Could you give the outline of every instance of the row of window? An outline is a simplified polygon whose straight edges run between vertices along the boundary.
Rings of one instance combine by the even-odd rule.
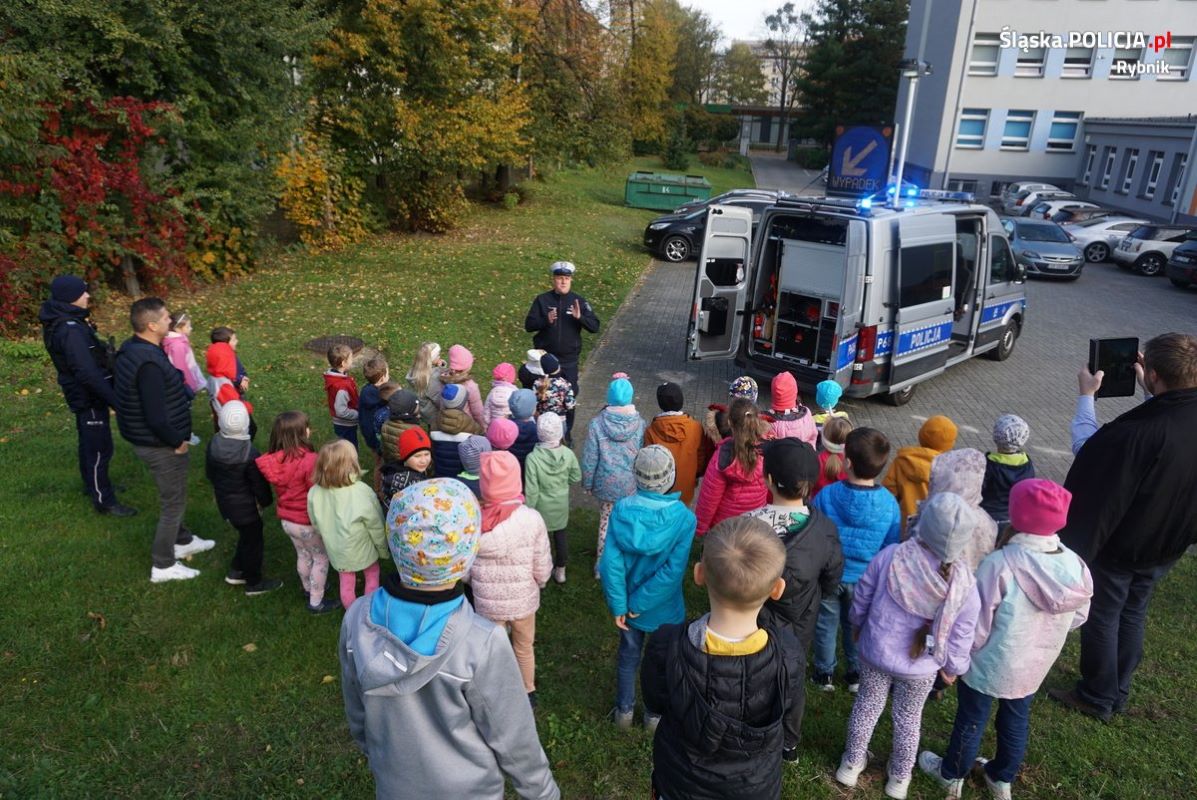
[[[1115,179],[1115,169],[1118,152],[1115,146],[1104,146],[1099,160],[1097,145],[1088,145],[1084,170],[1080,183],[1102,191],[1109,191],[1112,183],[1115,193],[1129,195],[1134,187],[1139,164],[1140,150],[1136,148],[1126,148],[1122,155],[1122,160]],[[1148,150],[1146,161],[1147,167],[1139,177],[1137,196],[1146,200],[1154,200],[1163,175],[1166,155],[1163,151]],[[1170,193],[1164,204],[1171,206],[1178,201],[1181,189],[1181,180],[1187,165],[1188,153],[1174,153],[1169,177]],[[1096,182],[1091,184],[1097,167],[1101,167]]]
[[[1012,110],[1006,112],[1000,146],[1002,150],[1028,151],[1037,112],[1033,110]],[[1076,140],[1083,112],[1055,111],[1051,119],[1046,148],[1048,152],[1070,153],[1075,151]],[[963,149],[983,149],[991,113],[989,109],[966,108],[961,111],[955,145]]]
[[[1190,71],[1196,36],[1172,36],[1172,46],[1161,51],[1160,60],[1168,69],[1156,72],[1156,80],[1187,80]],[[1000,35],[996,33],[977,33],[974,38],[968,69],[969,76],[997,76],[1001,47]],[[1092,78],[1096,51],[1094,47],[1068,47],[1065,52],[1061,74],[1062,78],[1081,79]],[[1113,51],[1109,80],[1137,80],[1141,75],[1140,67],[1144,54],[1144,48],[1118,48]],[[1044,76],[1048,48],[1038,47],[1018,51],[1014,77],[1038,78]]]

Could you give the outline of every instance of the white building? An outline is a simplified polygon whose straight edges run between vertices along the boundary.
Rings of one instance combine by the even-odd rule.
[[[928,13],[922,60],[931,64],[932,74],[918,80],[905,175],[923,185],[972,191],[980,197],[997,195],[1007,183],[1021,179],[1039,179],[1069,187],[1080,179],[1086,154],[1083,123],[1087,117],[1144,118],[1197,111],[1197,82],[1194,78],[1194,43],[1197,36],[1197,0],[912,0],[904,58],[917,59]],[[902,120],[910,81],[902,80],[894,118]]]

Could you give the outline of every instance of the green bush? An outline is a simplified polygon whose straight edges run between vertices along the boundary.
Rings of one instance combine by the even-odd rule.
[[[686,170],[689,166],[689,158],[692,146],[687,134],[685,117],[678,115],[662,155],[662,160],[666,168],[673,170]]]
[[[819,148],[800,148],[796,150],[794,160],[798,165],[808,169],[821,169],[829,164],[829,154],[825,149]]]
[[[505,193],[502,199],[502,205],[508,211],[513,210],[518,206],[521,200],[519,193],[513,191]]]

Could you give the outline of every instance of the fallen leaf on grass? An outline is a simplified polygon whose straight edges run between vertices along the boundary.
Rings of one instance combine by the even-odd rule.
[[[106,629],[106,619],[102,613],[90,611],[86,613],[88,618],[96,622],[101,630]]]
[[[242,649],[246,652],[250,653],[255,652],[257,648],[256,644],[251,642],[243,645]]]
[[[333,683],[335,679],[332,675],[324,675],[321,681],[322,684],[328,684]]]

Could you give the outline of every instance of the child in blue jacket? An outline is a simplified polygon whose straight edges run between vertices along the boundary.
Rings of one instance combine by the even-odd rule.
[[[825,691],[834,691],[837,626],[843,631],[842,642],[847,668],[845,678],[849,692],[855,694],[859,687],[859,660],[849,617],[856,585],[868,564],[883,547],[900,542],[901,510],[893,495],[875,480],[885,469],[891,447],[889,441],[881,432],[871,428],[858,427],[848,435],[844,447],[846,479],[827,486],[816,495],[812,505],[834,522],[838,530],[844,561],[843,576],[837,593],[823,596],[815,633],[814,650],[814,681]]]
[[[638,451],[633,465],[638,492],[616,502],[609,519],[606,546],[599,562],[599,570],[607,605],[620,631],[620,641],[617,657],[617,684],[614,717],[620,728],[629,728],[633,720],[636,683],[645,637],[662,625],[682,623],[685,618],[682,584],[696,527],[696,517],[681,501],[679,492],[666,493],[673,487],[676,469],[672,454],[661,445],[651,445]],[[646,712],[644,722],[647,729],[654,730],[660,717]]]

